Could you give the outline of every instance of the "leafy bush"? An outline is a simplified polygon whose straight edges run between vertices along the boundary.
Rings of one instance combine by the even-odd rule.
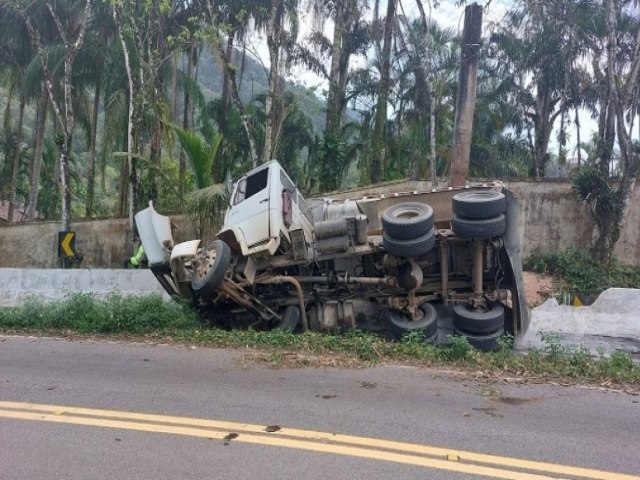
[[[538,250],[532,252],[525,261],[524,269],[541,274],[549,274],[560,278],[571,292],[593,295],[598,294],[611,287],[628,288],[640,288],[640,267],[622,265],[616,261],[612,262],[608,269],[598,263],[591,253],[585,250],[573,249],[568,249],[561,252],[550,252],[544,253]]]
[[[442,358],[455,361],[457,360],[462,361],[466,360],[472,353],[474,349],[465,337],[453,335],[449,337],[449,343],[442,351]]]

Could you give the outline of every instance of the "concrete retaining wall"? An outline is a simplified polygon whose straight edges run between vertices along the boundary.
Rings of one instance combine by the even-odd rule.
[[[520,228],[523,233],[525,257],[533,250],[552,251],[575,247],[588,248],[593,244],[597,233],[587,206],[577,201],[571,190],[571,183],[566,181],[506,181],[505,186],[517,195],[520,205]],[[620,261],[627,264],[640,265],[640,185],[637,184],[630,201],[630,209],[620,239],[617,243],[614,253]],[[375,195],[397,191],[431,190],[431,183],[424,181],[409,182],[404,180],[370,187],[331,194],[331,198],[342,199],[350,198],[355,199],[365,195]]]
[[[561,181],[541,182],[504,182],[519,198],[521,215],[520,222],[523,231],[525,255],[537,248],[547,252],[574,246],[586,248],[591,246],[594,236],[594,226],[586,206],[579,203],[574,199],[569,182]],[[0,226],[0,268],[54,268],[58,266],[57,251],[57,236],[59,222],[36,222],[13,226]],[[92,268],[121,268],[123,260],[133,254],[131,245],[127,238],[128,223],[126,219],[103,220],[74,222],[72,228],[77,234],[77,245],[84,257],[81,267]],[[623,262],[629,264],[640,264],[640,185],[636,185],[630,202],[631,208],[620,239],[616,246],[615,255]],[[358,198],[364,195],[430,189],[430,182],[392,182],[373,187],[330,194],[332,198]],[[188,220],[182,217],[172,217],[172,222],[178,225],[173,234],[177,242],[195,238]]]
[[[101,297],[113,292],[118,292],[127,295],[158,293],[168,297],[150,270],[84,269],[6,269],[0,268],[0,307],[14,306],[22,304],[29,298],[45,301],[61,299],[71,293],[91,293]]]
[[[592,220],[587,206],[578,202],[571,191],[571,184],[567,182],[505,182],[506,186],[517,195],[520,203],[520,222],[524,231],[524,249],[525,255],[536,248],[546,251],[551,251],[573,247],[589,248],[595,240],[597,231]],[[640,265],[640,188],[637,184],[630,200],[630,210],[624,224],[621,237],[615,246],[614,255],[625,264]]]
[[[57,254],[57,243],[60,226],[59,222],[31,222],[23,224],[10,226],[0,226],[0,268],[55,268],[59,266]],[[83,256],[81,268],[122,268],[124,259],[128,258],[134,253],[128,234],[128,218],[73,222],[71,229],[76,232],[76,247]],[[177,226],[173,231],[177,241],[193,238],[188,220],[181,216],[171,216],[171,222]]]

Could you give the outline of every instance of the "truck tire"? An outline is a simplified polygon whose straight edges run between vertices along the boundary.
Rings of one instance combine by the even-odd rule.
[[[466,191],[455,194],[452,201],[453,213],[461,217],[469,219],[486,219],[495,217],[506,212],[506,197],[503,193],[491,190],[485,191]]]
[[[191,284],[193,291],[199,295],[212,295],[224,279],[231,260],[231,251],[229,246],[221,240],[216,240],[207,246],[202,253],[197,256],[197,262],[194,269]]]
[[[402,240],[414,239],[423,236],[433,229],[434,223],[434,216],[432,207],[424,203],[412,202],[404,202],[387,208],[383,213],[381,219],[384,232],[395,239]]]
[[[389,331],[395,339],[400,340],[405,334],[416,331],[422,331],[426,342],[434,342],[437,338],[437,313],[435,307],[431,304],[426,302],[418,307],[423,313],[423,317],[418,320],[410,320],[402,312],[395,310],[390,310],[389,317]]]
[[[489,309],[485,312],[469,310],[466,305],[459,304],[454,306],[454,326],[464,332],[475,334],[485,334],[495,332],[504,326],[504,317],[505,319],[504,307],[499,303],[491,303]]]
[[[286,307],[276,328],[279,330],[286,332],[293,333],[299,323],[301,316],[300,308],[293,305],[291,305]]]
[[[452,222],[452,228],[454,233],[459,236],[467,238],[487,238],[499,236],[504,234],[506,226],[506,218],[504,214],[501,214],[492,218],[484,219],[468,219],[460,217],[454,214]]]
[[[465,337],[469,343],[471,345],[478,350],[484,352],[495,351],[500,348],[498,341],[504,334],[504,329],[502,328],[495,332],[481,335],[468,333],[458,329],[459,328],[454,327],[454,334],[458,336]]]
[[[431,251],[435,245],[435,231],[432,229],[420,237],[409,240],[399,240],[390,236],[386,233],[383,234],[383,247],[390,254],[401,257],[416,257]]]

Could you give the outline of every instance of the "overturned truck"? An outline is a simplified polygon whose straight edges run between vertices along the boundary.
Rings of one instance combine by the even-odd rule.
[[[498,183],[461,188],[376,195],[350,200],[313,199],[307,202],[276,160],[250,171],[235,184],[218,238],[206,246],[199,239],[174,244],[169,218],[158,214],[151,205],[135,215],[138,232],[148,257],[151,270],[169,294],[189,298],[204,319],[224,328],[272,328],[327,331],[342,328],[355,328],[378,331],[399,338],[410,332],[419,332],[430,342],[442,341],[451,333],[466,337],[477,349],[492,350],[505,332],[517,337],[525,332],[530,321],[523,290],[517,198]]]

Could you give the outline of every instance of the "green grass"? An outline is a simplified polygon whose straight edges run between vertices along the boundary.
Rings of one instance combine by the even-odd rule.
[[[623,265],[615,260],[609,268],[605,268],[596,261],[591,253],[585,250],[573,249],[568,249],[564,251],[544,253],[535,250],[525,261],[524,269],[542,274],[549,274],[557,278],[562,283],[561,288],[567,290],[571,293],[580,293],[588,295],[596,295],[609,288],[615,287],[624,288],[640,288],[640,267]]]
[[[45,305],[32,299],[22,306],[0,309],[0,327],[4,330],[72,330],[78,333],[119,333],[142,334],[169,329],[186,329],[195,328],[199,325],[197,315],[183,304],[163,301],[160,295],[153,295],[134,297],[123,297],[115,293],[101,300],[89,294],[74,294],[63,300],[53,302]]]
[[[385,362],[398,362],[430,366],[440,366],[487,372],[495,377],[546,378],[563,378],[585,383],[599,383],[606,382],[640,387],[640,365],[634,363],[626,354],[617,353],[608,358],[590,356],[584,351],[573,351],[561,346],[557,338],[550,336],[543,338],[545,348],[530,351],[528,355],[513,354],[511,347],[512,339],[507,337],[501,341],[501,347],[497,352],[483,353],[477,351],[463,338],[454,336],[448,346],[434,346],[425,343],[419,333],[408,334],[401,342],[391,342],[377,335],[354,330],[331,333],[314,333],[292,334],[280,331],[265,332],[252,330],[232,331],[203,327],[188,305],[177,302],[166,302],[156,295],[125,298],[115,294],[101,300],[90,295],[78,294],[63,300],[44,305],[33,300],[22,306],[0,309],[0,331],[7,333],[34,333],[72,335],[115,335],[133,339],[141,338],[161,342],[187,343],[211,347],[253,349],[271,364],[296,366],[332,363],[340,365],[372,365]],[[290,353],[299,354],[292,361]]]

